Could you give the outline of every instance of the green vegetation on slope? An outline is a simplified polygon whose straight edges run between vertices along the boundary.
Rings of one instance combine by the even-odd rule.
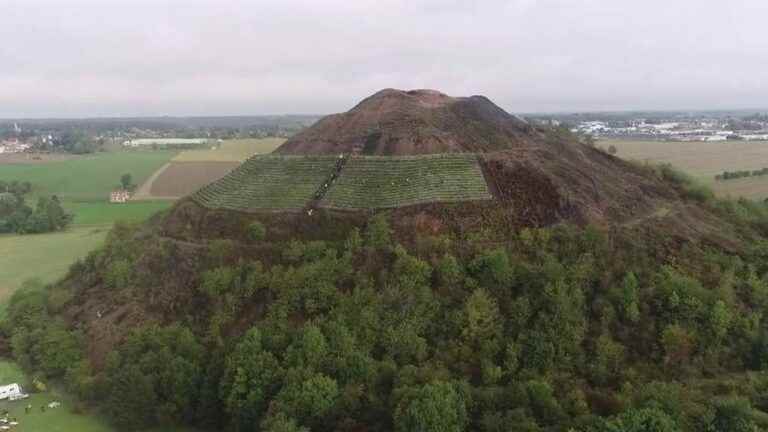
[[[430,202],[441,202],[492,199],[476,156],[472,154],[444,154],[406,157],[352,157],[345,166],[340,177],[334,182],[320,206],[339,208],[390,208]]]
[[[137,234],[141,228],[117,225],[105,247],[74,267],[70,281],[55,288],[48,297],[16,294],[4,329],[11,332],[14,356],[26,367],[63,380],[85,401],[102,407],[116,425],[129,430],[167,422],[219,429],[258,431],[509,431],[752,431],[768,426],[768,322],[762,314],[768,302],[768,242],[759,240],[738,255],[698,244],[681,245],[631,230],[606,231],[560,225],[551,228],[468,232],[459,238],[419,234],[411,246],[397,245],[387,214],[379,213],[361,231],[352,227],[345,238],[325,241],[264,244],[258,234],[248,242],[266,249],[242,247],[230,240],[217,240],[185,255],[167,239]],[[109,354],[101,373],[92,373],[78,331],[65,329],[51,314],[68,306],[57,299],[73,296],[72,305],[97,296],[141,300],[132,304],[163,317],[183,317],[167,326],[139,326]],[[746,228],[766,230],[768,207],[744,202],[719,202],[690,188],[686,193]],[[658,174],[680,183],[687,181],[665,167]],[[671,245],[681,248],[665,256]],[[152,263],[146,268],[131,264]]]
[[[320,203],[321,207],[361,209],[376,208],[389,208],[429,202],[479,200],[491,198],[476,156],[472,154],[448,154],[405,157],[350,157],[334,182],[329,180],[336,171],[337,156],[259,156],[251,158],[240,167],[220,180],[204,188],[192,197],[207,208],[238,210],[280,209],[299,209],[305,207],[313,198],[322,185],[329,184],[328,191]]]
[[[210,208],[236,210],[275,209],[301,209],[310,201],[320,185],[326,180],[332,171],[336,160],[335,156],[255,156],[223,178],[203,188],[192,196],[201,205]]]

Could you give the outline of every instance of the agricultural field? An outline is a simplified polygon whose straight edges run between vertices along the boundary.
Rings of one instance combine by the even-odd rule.
[[[120,177],[123,173],[131,173],[135,184],[140,184],[175,155],[175,152],[159,151],[137,151],[133,152],[96,153],[75,158],[40,164],[8,164],[0,165],[0,179],[30,181],[35,187],[32,194],[47,195],[57,195],[60,199],[72,201],[77,200],[107,200],[110,191],[119,185]]]
[[[241,162],[256,154],[266,154],[270,153],[282,144],[286,140],[283,138],[261,138],[259,139],[243,139],[225,140],[217,149],[193,150],[188,150],[182,152],[173,158],[173,162],[203,162],[207,161],[220,162]]]
[[[173,157],[177,153],[165,151],[134,151],[130,152],[99,153],[82,156],[58,159],[37,163],[14,163],[0,164],[0,179],[9,180],[30,181],[34,187],[29,203],[34,206],[34,195],[58,195],[65,209],[74,213],[75,217],[74,225],[111,223],[119,219],[134,220],[143,220],[159,209],[167,207],[167,203],[131,203],[120,205],[108,204],[109,192],[119,185],[120,176],[124,173],[132,174],[134,184],[140,184]]]
[[[13,292],[21,286],[24,281],[35,278],[44,284],[51,283],[64,276],[70,265],[101,245],[109,229],[109,225],[100,227],[75,227],[63,232],[23,235],[0,235],[0,304],[4,304]]]
[[[247,210],[278,209],[301,209],[307,204],[322,183],[328,178],[334,167],[337,158],[333,156],[277,156],[265,155],[251,158],[231,173],[220,180],[205,187],[193,195],[194,199],[203,206],[211,208],[247,211]]]
[[[202,187],[221,178],[241,164],[237,162],[212,162],[172,162],[155,178],[151,180],[151,184],[147,185],[150,199],[176,199],[193,193]]]
[[[226,140],[215,149],[186,150],[175,156],[167,165],[162,167],[141,186],[135,198],[139,200],[173,200],[189,195],[204,186],[221,178],[252,156],[270,153],[284,142],[285,138],[264,138],[262,139],[246,139]]]
[[[733,197],[742,197],[755,200],[765,200],[768,196],[768,176],[759,176],[755,177],[751,177],[735,179],[724,181],[716,181],[711,183],[710,186],[716,195],[724,197],[730,196]]]
[[[329,190],[322,202],[322,207],[341,208],[391,208],[429,202],[477,200],[492,199],[476,156],[472,154],[447,154],[409,157],[379,157],[371,156],[351,158],[344,168],[342,174]]]
[[[764,199],[768,197],[768,176],[714,182],[714,176],[724,171],[757,170],[768,167],[768,142],[762,141],[681,142],[617,140],[599,140],[597,145],[604,148],[614,145],[617,150],[617,156],[630,160],[654,162],[665,162],[685,171],[703,183],[709,185],[720,196],[746,197],[756,199]]]

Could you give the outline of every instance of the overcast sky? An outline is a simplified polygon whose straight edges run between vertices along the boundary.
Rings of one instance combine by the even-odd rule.
[[[768,107],[768,0],[311,0],[169,1],[157,0],[0,0],[0,118],[144,115],[217,115],[339,112],[350,108],[360,99],[382,88],[434,88],[453,95],[484,94],[510,112],[648,109],[719,109]]]

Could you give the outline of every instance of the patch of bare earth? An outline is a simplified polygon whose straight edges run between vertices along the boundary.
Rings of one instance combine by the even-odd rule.
[[[206,185],[221,178],[235,168],[240,165],[238,162],[212,162],[173,162],[158,175],[149,188],[151,198],[181,198],[194,192]]]

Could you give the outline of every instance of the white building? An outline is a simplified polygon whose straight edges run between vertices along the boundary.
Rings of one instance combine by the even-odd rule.
[[[727,140],[727,136],[719,135],[711,135],[713,136],[708,136],[704,138],[704,141],[725,141]]]
[[[130,192],[123,190],[115,190],[110,193],[110,203],[127,203],[130,199]]]
[[[741,136],[743,139],[749,141],[763,141],[768,140],[768,134],[746,134]]]
[[[177,145],[203,145],[208,143],[208,139],[194,139],[172,138],[143,138],[139,139],[134,139],[128,140],[123,143],[123,146],[137,147],[154,145],[163,146],[168,145],[172,146]]]

